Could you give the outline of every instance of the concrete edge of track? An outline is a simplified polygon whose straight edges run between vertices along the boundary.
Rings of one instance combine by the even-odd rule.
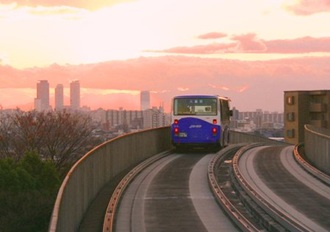
[[[262,218],[265,228],[270,231],[282,231],[284,227],[287,231],[306,231],[305,227],[299,223],[292,220],[285,215],[270,204],[259,195],[248,183],[244,178],[239,169],[238,164],[240,157],[248,150],[260,146],[267,146],[267,144],[256,143],[252,144],[246,146],[242,148],[237,152],[233,158],[233,174],[237,181],[239,185],[244,191],[252,200],[245,202],[251,205],[249,207],[255,208],[258,207],[264,211],[264,214],[261,213],[259,216]]]
[[[235,224],[243,231],[259,231],[248,219],[243,216],[240,212],[230,201],[224,193],[218,183],[215,172],[216,165],[226,160],[228,156],[231,152],[235,152],[245,146],[245,144],[237,144],[234,146],[230,146],[223,149],[215,156],[211,160],[208,167],[208,175],[209,185],[215,197],[215,198],[222,208]]]
[[[172,150],[170,150],[157,154],[159,155],[155,155],[148,159],[144,161],[131,170],[119,183],[115,189],[109,201],[106,211],[103,224],[103,232],[112,232],[114,224],[115,216],[116,211],[121,197],[132,180],[145,168],[151,164],[164,157],[172,153]]]

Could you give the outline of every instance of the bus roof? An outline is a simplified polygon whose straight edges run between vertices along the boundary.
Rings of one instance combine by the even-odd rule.
[[[215,95],[200,94],[196,95],[179,95],[174,97],[173,99],[178,98],[197,98],[195,97],[202,98],[218,98],[230,101],[231,100],[227,97],[216,95]]]

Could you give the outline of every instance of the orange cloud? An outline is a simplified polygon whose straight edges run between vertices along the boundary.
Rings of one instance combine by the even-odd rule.
[[[310,15],[322,12],[330,12],[330,0],[297,0],[299,1],[294,1],[291,3],[292,1],[287,1],[289,2],[285,3],[283,7],[288,11],[292,12],[297,15]]]
[[[75,15],[76,18],[78,16],[76,15],[82,12],[87,10],[83,10],[70,6],[54,6],[50,7],[42,6],[38,6],[36,7],[35,7],[27,9],[28,12],[34,15],[42,15],[40,16],[47,15]]]
[[[34,7],[40,6],[51,7],[66,6],[78,8],[81,8],[89,10],[96,10],[103,7],[111,6],[122,3],[127,2],[134,1],[136,0],[102,0],[92,1],[86,0],[88,1],[82,0],[58,0],[54,1],[46,0],[28,0],[30,1],[22,0],[2,0],[1,3],[4,4],[10,4],[15,3],[19,7],[25,6]]]

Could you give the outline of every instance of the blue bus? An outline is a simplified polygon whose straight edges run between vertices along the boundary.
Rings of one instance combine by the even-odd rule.
[[[171,114],[172,118],[171,127],[171,140],[173,145],[177,148],[185,148],[194,146],[207,148],[212,147],[220,148],[229,144],[229,136],[230,116],[232,116],[232,112],[229,107],[230,98],[225,97],[221,97],[217,95],[183,95],[174,97],[172,101],[172,107]]]

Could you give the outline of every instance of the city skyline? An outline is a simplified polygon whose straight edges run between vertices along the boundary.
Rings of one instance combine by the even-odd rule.
[[[176,95],[187,94],[218,94],[232,98],[232,105],[243,110],[253,110],[259,108],[283,112],[283,93],[288,90],[307,90],[330,89],[329,79],[330,75],[330,33],[326,22],[330,21],[330,7],[327,0],[314,1],[308,0],[250,0],[217,1],[211,0],[174,1],[150,0],[107,0],[94,2],[74,1],[47,1],[43,0],[17,1],[10,0],[0,4],[0,26],[2,30],[0,37],[0,104],[4,108],[15,108],[32,109],[35,96],[35,83],[39,80],[48,79],[51,86],[50,94],[54,93],[55,83],[68,83],[78,78],[81,83],[81,106],[112,108],[123,106],[139,109],[139,91],[146,89],[150,90],[152,100],[151,105],[156,106],[164,102],[165,109],[169,110],[171,98]],[[65,93],[64,104],[68,105],[68,97]],[[52,105],[55,100],[50,99]]]
[[[260,108],[269,111],[283,112],[283,105],[284,91],[293,90],[307,90],[330,89],[328,65],[330,62],[330,58],[287,59],[284,66],[280,60],[258,62],[252,62],[218,59],[212,59],[205,63],[203,58],[175,57],[144,58],[134,59],[127,61],[111,61],[100,64],[95,64],[80,66],[62,66],[56,65],[46,68],[36,68],[32,71],[28,70],[15,71],[11,69],[10,73],[5,74],[8,68],[3,69],[4,78],[0,75],[0,104],[4,108],[14,108],[18,107],[24,110],[33,109],[33,100],[37,94],[35,84],[38,80],[47,78],[50,84],[50,101],[52,106],[54,101],[54,89],[57,83],[69,83],[75,79],[79,79],[81,86],[81,106],[88,106],[92,109],[102,108],[106,109],[124,107],[128,109],[140,109],[140,90],[149,89],[151,97],[151,106],[157,106],[164,104],[165,111],[169,112],[171,99],[176,95],[189,94],[216,94],[231,98],[231,107],[235,107],[243,111],[253,111]],[[64,85],[64,104],[69,106],[69,85]],[[290,70],[290,76],[284,71]],[[296,67],[291,69],[290,65]],[[32,83],[25,81],[29,79]],[[13,87],[18,84],[18,88]]]
[[[34,109],[38,111],[45,111],[54,109],[55,110],[62,110],[65,108],[69,108],[75,110],[81,109],[80,102],[80,84],[79,80],[75,80],[70,83],[69,91],[70,91],[69,105],[64,104],[64,84],[57,84],[55,88],[54,87],[54,91],[53,98],[50,94],[51,90],[48,80],[40,80],[37,84],[36,93],[36,97],[34,100]],[[53,99],[54,104],[51,103],[50,99]]]

